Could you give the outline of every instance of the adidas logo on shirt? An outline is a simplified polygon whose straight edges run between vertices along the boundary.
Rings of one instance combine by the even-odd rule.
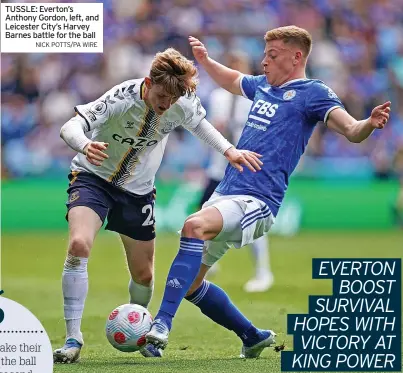
[[[176,288],[182,288],[182,286],[178,280],[179,279],[173,278],[175,279],[172,279],[167,282],[167,286],[173,287]]]

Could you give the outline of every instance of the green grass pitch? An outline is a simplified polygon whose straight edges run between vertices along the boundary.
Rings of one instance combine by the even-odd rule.
[[[54,372],[112,373],[149,372],[280,372],[280,355],[271,349],[264,351],[259,360],[246,361],[238,358],[241,344],[234,334],[211,322],[193,305],[183,302],[176,317],[168,346],[163,359],[145,359],[139,353],[125,354],[114,350],[108,343],[103,332],[107,316],[114,307],[127,302],[128,274],[122,249],[116,236],[111,233],[101,233],[96,241],[89,264],[90,289],[86,304],[82,328],[85,341],[81,362],[77,364],[55,366]],[[386,232],[305,232],[291,238],[270,237],[271,264],[275,275],[275,284],[269,292],[262,294],[245,294],[241,287],[253,273],[249,249],[233,250],[221,260],[221,271],[212,280],[224,288],[239,307],[258,327],[274,329],[278,334],[277,342],[285,341],[287,348],[292,349],[292,337],[285,335],[287,313],[305,313],[308,309],[308,294],[330,294],[331,289],[330,280],[311,280],[311,259],[317,257],[402,257],[403,233],[398,231]],[[2,286],[6,296],[22,304],[32,311],[45,326],[54,348],[61,346],[64,340],[64,325],[62,309],[61,274],[67,243],[67,233],[53,233],[4,234],[2,238]],[[166,275],[177,250],[178,235],[159,235],[157,239],[155,281],[155,294],[149,309],[154,315],[160,304]]]

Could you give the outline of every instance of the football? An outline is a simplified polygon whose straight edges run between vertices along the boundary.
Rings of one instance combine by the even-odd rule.
[[[152,321],[152,316],[148,310],[142,306],[135,304],[125,304],[116,308],[110,313],[106,323],[106,335],[108,340],[113,347],[123,352],[134,352],[139,350],[145,343],[145,335],[150,329]]]

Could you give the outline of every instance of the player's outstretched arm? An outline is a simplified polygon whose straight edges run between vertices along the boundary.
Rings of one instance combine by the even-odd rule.
[[[224,138],[222,134],[218,131],[204,118],[195,128],[187,128],[191,133],[225,156],[232,166],[236,168],[241,172],[243,172],[243,166],[245,166],[253,172],[261,169],[262,162],[260,160],[261,155],[247,150],[238,150],[229,142]]]
[[[94,142],[87,138],[85,134],[86,124],[85,120],[79,116],[75,116],[63,125],[60,131],[60,137],[66,142],[69,147],[78,152],[85,154],[88,161],[93,164],[99,167],[104,159],[108,158],[107,154],[102,151],[106,150],[109,144],[101,142]]]
[[[224,154],[224,155],[232,166],[236,168],[239,172],[243,172],[243,165],[253,172],[260,171],[263,163],[260,159],[263,155],[247,150],[239,150],[234,147],[229,148]]]
[[[225,66],[210,58],[206,48],[202,42],[196,38],[189,36],[189,42],[192,48],[193,53],[195,58],[199,64],[203,66],[203,67],[213,80],[221,87],[234,94],[242,95],[240,87],[240,81],[243,75],[242,73],[236,70],[231,69]]]
[[[359,143],[369,137],[375,129],[383,129],[389,119],[389,116],[391,108],[391,102],[389,101],[383,104],[378,106],[373,109],[369,118],[358,121],[344,110],[340,108],[335,109],[330,113],[326,124],[331,129],[345,136],[350,142]]]

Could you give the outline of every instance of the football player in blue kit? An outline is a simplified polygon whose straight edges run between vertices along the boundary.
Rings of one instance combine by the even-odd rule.
[[[369,137],[375,129],[382,129],[389,119],[390,101],[375,107],[367,119],[357,120],[347,113],[337,95],[321,81],[306,78],[306,66],[312,44],[311,35],[304,29],[294,26],[285,26],[268,31],[265,36],[265,46],[262,64],[264,74],[259,76],[244,75],[238,71],[227,68],[209,57],[206,47],[197,38],[189,37],[189,41],[196,59],[218,85],[234,94],[242,95],[253,101],[238,147],[248,149],[261,154],[264,165],[259,173],[252,173],[245,169],[242,174],[227,166],[224,177],[214,193],[201,210],[187,218],[181,232],[180,247],[170,269],[161,306],[150,331],[146,336],[147,348],[166,347],[173,319],[183,298],[195,304],[206,316],[229,330],[234,331],[242,342],[241,356],[248,358],[257,358],[263,349],[273,344],[275,335],[274,331],[258,329],[240,312],[221,288],[205,280],[208,269],[232,246],[238,248],[248,244],[267,233],[274,222],[288,186],[289,179],[305,149],[317,122],[322,121],[331,129],[343,135],[352,143],[359,143]]]

